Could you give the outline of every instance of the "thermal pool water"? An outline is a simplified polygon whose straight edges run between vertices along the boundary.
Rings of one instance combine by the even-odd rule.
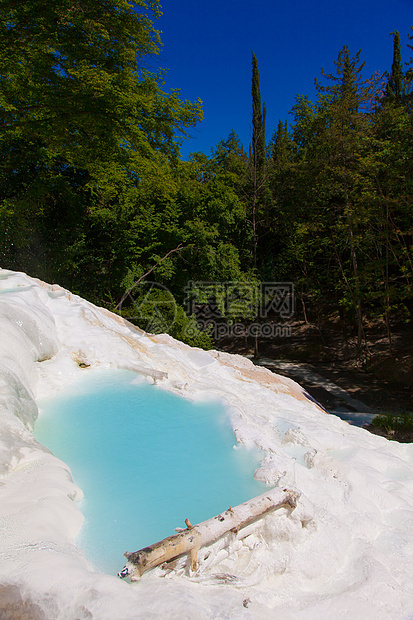
[[[40,413],[33,432],[39,441],[70,466],[74,480],[84,492],[84,499],[78,504],[86,519],[76,541],[96,571],[115,574],[123,567],[125,551],[135,551],[174,533],[175,526],[185,527],[185,518],[196,524],[261,493],[268,487],[252,478],[260,460],[260,452],[237,446],[225,409],[217,400],[206,402],[190,401],[146,382],[133,372],[122,370],[85,371],[86,376],[60,394],[38,401]]]

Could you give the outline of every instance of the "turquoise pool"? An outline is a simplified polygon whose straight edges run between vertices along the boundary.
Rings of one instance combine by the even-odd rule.
[[[209,518],[228,508],[264,492],[265,486],[253,479],[253,474],[259,463],[261,453],[237,446],[225,408],[218,402],[193,402],[142,381],[129,371],[112,370],[108,371],[85,371],[85,377],[57,396],[39,401],[40,414],[34,430],[36,438],[70,466],[75,482],[82,488],[85,498],[78,504],[86,519],[77,541],[96,571],[116,574],[124,564],[123,552],[139,549],[174,533],[174,527],[185,527],[184,521],[186,517],[194,524]]]

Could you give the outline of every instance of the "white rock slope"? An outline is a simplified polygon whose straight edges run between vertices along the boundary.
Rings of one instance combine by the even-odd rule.
[[[413,617],[413,445],[392,443],[326,414],[296,383],[257,367],[242,357],[193,349],[166,336],[148,336],[118,317],[56,286],[51,286],[20,273],[0,270],[0,619],[100,620],[246,618],[321,618],[384,619]],[[163,387],[190,398],[218,396],[227,402],[237,440],[261,448],[266,455],[256,476],[272,486],[293,487],[301,493],[296,511],[272,513],[263,520],[261,527],[235,547],[231,556],[213,549],[214,561],[197,575],[190,576],[181,571],[166,574],[160,568],[145,574],[140,582],[129,584],[113,576],[94,573],[75,542],[83,517],[76,504],[83,492],[74,484],[69,468],[36,441],[31,433],[37,414],[36,398],[54,393],[84,373],[97,368],[126,368],[157,380]]]

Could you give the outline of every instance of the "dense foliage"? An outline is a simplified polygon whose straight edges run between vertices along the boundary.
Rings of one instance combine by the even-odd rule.
[[[411,314],[413,263],[413,117],[410,69],[403,70],[399,33],[395,31],[393,62],[388,74],[365,79],[359,52],[353,56],[346,45],[339,52],[333,73],[322,72],[315,103],[303,95],[297,96],[290,126],[281,120],[267,144],[265,140],[265,107],[261,103],[257,58],[252,56],[252,144],[248,154],[233,131],[208,156],[195,152],[187,162],[179,158],[179,146],[188,129],[202,119],[200,102],[181,101],[178,91],[164,93],[161,73],[147,70],[147,57],[158,53],[160,40],[153,22],[159,14],[158,0],[86,0],[0,1],[0,265],[59,283],[95,302],[114,308],[149,270],[152,279],[171,291],[180,305],[172,333],[184,339],[190,323],[194,342],[207,347],[208,341],[182,312],[189,281],[293,281],[305,315],[322,316],[338,308],[345,328],[355,328],[358,352],[363,346],[366,318],[380,319],[387,327],[390,347],[393,320],[408,320]]]

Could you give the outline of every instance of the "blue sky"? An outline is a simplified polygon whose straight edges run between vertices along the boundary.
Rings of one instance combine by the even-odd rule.
[[[354,54],[361,48],[361,59],[366,61],[366,76],[378,71],[390,70],[393,50],[393,37],[388,35],[394,30],[400,30],[403,61],[407,61],[413,54],[406,46],[413,21],[413,0],[350,0],[337,2],[333,0],[283,0],[163,0],[162,7],[163,15],[157,23],[164,45],[159,56],[152,59],[153,63],[168,70],[164,89],[179,88],[183,99],[194,100],[199,97],[203,101],[204,120],[183,145],[182,156],[186,157],[190,152],[201,151],[207,154],[234,129],[247,149],[251,139],[251,49],[255,52],[259,65],[262,98],[267,108],[266,137],[269,141],[279,119],[291,121],[290,112],[297,94],[305,94],[315,100],[314,77],[320,77],[321,66],[328,71],[332,70],[339,50],[346,43]]]

